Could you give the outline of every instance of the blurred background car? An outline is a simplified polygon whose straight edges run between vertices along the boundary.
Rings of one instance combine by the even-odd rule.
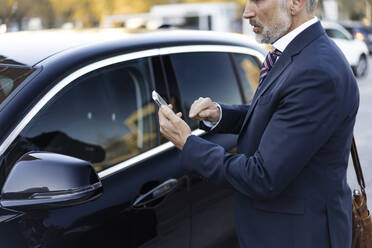
[[[355,39],[360,40],[365,42],[368,48],[370,55],[372,52],[372,26],[367,26],[362,23],[363,22],[347,21],[341,21],[339,22],[354,38]]]
[[[322,21],[322,24],[328,36],[334,41],[344,54],[350,65],[356,77],[362,77],[367,73],[368,69],[368,54],[369,54],[367,46],[364,42],[358,39],[354,39],[352,35],[344,28],[339,24],[335,22],[330,22]]]

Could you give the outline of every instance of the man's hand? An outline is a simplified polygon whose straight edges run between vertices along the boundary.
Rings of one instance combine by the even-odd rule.
[[[160,132],[179,149],[182,150],[185,143],[187,139],[191,134],[191,130],[189,126],[181,119],[182,113],[175,114],[172,110],[172,105],[169,105],[169,108],[165,106],[161,106],[159,109],[159,114]]]
[[[192,119],[204,121],[209,121],[213,123],[217,123],[219,121],[220,117],[220,111],[216,104],[212,102],[213,101],[209,98],[204,98],[200,97],[198,100],[194,101],[194,102],[191,106],[189,114],[189,117]]]

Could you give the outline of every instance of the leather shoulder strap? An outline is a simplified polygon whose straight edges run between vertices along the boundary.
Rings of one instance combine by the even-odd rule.
[[[351,149],[351,153],[354,166],[358,182],[359,185],[363,194],[365,194],[365,183],[363,174],[359,158],[355,141],[354,136],[353,136]]]

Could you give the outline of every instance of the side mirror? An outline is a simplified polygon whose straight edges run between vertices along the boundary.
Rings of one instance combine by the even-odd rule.
[[[68,156],[46,152],[31,152],[22,156],[16,163],[10,172],[3,187],[0,198],[0,205],[9,209],[25,210],[45,207],[52,208],[75,205],[87,202],[100,196],[103,190],[101,182],[93,168],[89,162]]]

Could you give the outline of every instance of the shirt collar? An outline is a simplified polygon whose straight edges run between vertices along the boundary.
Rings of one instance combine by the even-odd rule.
[[[281,52],[283,52],[290,43],[293,40],[302,32],[309,27],[319,21],[317,17],[313,17],[313,18],[306,22],[302,24],[298,27],[282,37],[273,44],[273,47],[277,49]]]

